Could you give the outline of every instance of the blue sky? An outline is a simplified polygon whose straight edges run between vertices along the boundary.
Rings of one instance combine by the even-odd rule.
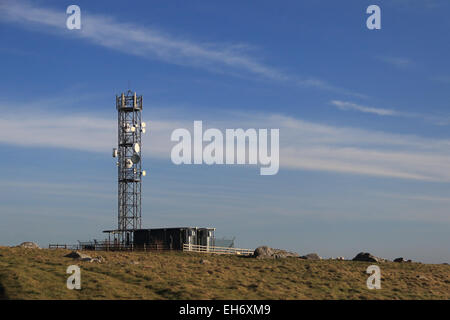
[[[450,150],[450,112],[448,106],[450,95],[450,22],[446,16],[450,6],[447,1],[394,0],[390,1],[259,1],[257,5],[240,1],[136,1],[132,5],[119,1],[80,1],[82,30],[69,30],[65,28],[67,1],[0,1],[0,59],[2,76],[0,80],[0,143],[2,155],[0,162],[0,244],[8,245],[30,240],[45,246],[50,242],[73,243],[103,236],[100,231],[116,226],[116,168],[110,153],[116,142],[114,95],[131,88],[144,96],[143,118],[151,125],[143,143],[144,165],[148,173],[144,183],[143,222],[146,227],[191,225],[216,227],[218,236],[236,236],[238,246],[250,248],[265,244],[304,253],[317,252],[323,256],[353,256],[362,250],[388,258],[403,257],[428,262],[450,262]],[[193,120],[202,120],[211,128],[280,128],[280,172],[274,176],[260,176],[256,166],[176,166],[170,162],[170,133],[177,128],[192,128]],[[382,30],[366,29],[366,8],[371,4],[379,4],[382,11]]]

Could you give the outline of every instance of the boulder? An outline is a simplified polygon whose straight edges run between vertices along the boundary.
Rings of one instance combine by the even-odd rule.
[[[400,257],[395,259],[394,258],[393,262],[402,263],[407,261],[402,257]]]
[[[293,257],[298,258],[299,256],[299,254],[294,252],[291,252],[279,249],[274,249],[275,251],[273,256],[275,257],[273,258],[282,258]]]
[[[311,253],[306,255],[300,257],[300,258],[308,260],[319,260],[323,259],[317,254],[315,253]]]
[[[94,262],[101,263],[105,261],[105,260],[102,256],[98,256],[96,257],[91,259],[89,262]],[[88,261],[87,259],[86,261]]]
[[[261,246],[257,248],[256,248],[254,252],[253,256],[257,258],[263,258],[272,257],[273,255],[273,249],[267,246]]]
[[[258,259],[267,259],[267,258],[271,259],[275,259],[291,257],[299,257],[299,253],[291,252],[279,249],[274,249],[267,246],[261,246],[257,248],[256,248],[254,252],[253,257],[257,258]]]
[[[71,258],[83,261],[89,261],[93,259],[89,256],[78,251],[72,251],[72,252],[64,256],[65,257]]]
[[[105,262],[105,259],[101,256],[93,257],[95,258],[90,257],[90,256],[78,251],[73,251],[68,254],[63,257],[65,257],[72,258],[81,261],[86,262],[90,262],[90,263],[94,262],[99,263]]]
[[[25,242],[21,243],[18,247],[28,248],[35,249],[41,249],[36,243],[32,242]]]
[[[371,254],[366,252],[360,252],[351,260],[355,261],[372,262],[383,262],[384,260],[384,259],[374,256]]]

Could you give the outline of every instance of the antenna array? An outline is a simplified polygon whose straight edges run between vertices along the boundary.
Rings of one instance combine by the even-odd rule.
[[[141,205],[142,177],[146,175],[146,172],[142,170],[142,143],[141,136],[146,130],[146,124],[142,120],[141,114],[143,105],[143,101],[142,96],[138,96],[129,90],[126,95],[123,92],[120,96],[116,96],[116,108],[118,112],[118,148],[113,148],[113,157],[117,157],[118,175],[118,230],[119,241],[124,244],[129,245],[133,240],[133,231],[142,228],[141,221]]]

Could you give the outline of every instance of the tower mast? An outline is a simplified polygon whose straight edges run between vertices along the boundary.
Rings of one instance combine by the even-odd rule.
[[[116,96],[116,108],[118,112],[118,147],[113,149],[113,156],[118,158],[117,164],[118,168],[118,235],[120,243],[127,245],[131,244],[133,240],[133,231],[142,228],[141,218],[142,208],[141,194],[142,188],[142,177],[146,175],[142,168],[142,143],[141,136],[145,131],[146,124],[142,120],[141,114],[143,106],[143,101],[142,96],[138,96],[129,90],[126,94],[122,93],[120,96]]]

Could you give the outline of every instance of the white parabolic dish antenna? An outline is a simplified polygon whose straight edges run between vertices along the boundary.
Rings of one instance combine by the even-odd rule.
[[[135,143],[133,146],[134,151],[137,153],[139,153],[140,149],[140,147],[138,143]]]
[[[132,163],[138,163],[140,160],[140,156],[136,154],[134,154],[131,159]]]
[[[126,159],[126,166],[127,168],[131,168],[133,165],[133,161],[130,159]]]

